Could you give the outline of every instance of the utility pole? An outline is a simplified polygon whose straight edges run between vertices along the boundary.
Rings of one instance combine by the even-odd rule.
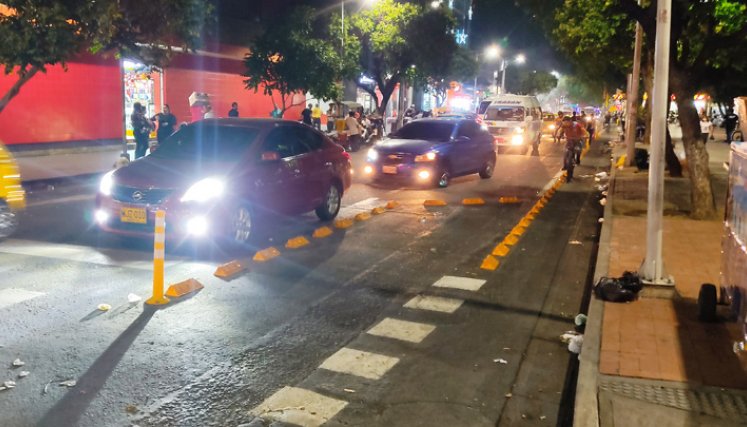
[[[671,6],[672,0],[658,0],[657,9],[657,26],[656,33],[654,74],[652,104],[652,123],[648,193],[646,257],[640,269],[642,278],[648,283],[659,285],[673,285],[671,279],[665,277],[662,259],[664,171],[664,154],[667,125],[667,110],[668,96],[671,26]]]
[[[639,87],[642,43],[642,28],[640,23],[636,23],[635,38],[635,43],[632,76],[628,86],[627,115],[625,136],[626,150],[626,166],[635,166],[635,140],[637,124],[637,111]]]

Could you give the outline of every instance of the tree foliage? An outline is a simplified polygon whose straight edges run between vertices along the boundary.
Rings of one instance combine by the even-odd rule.
[[[474,78],[478,71],[478,63],[473,52],[463,47],[458,47],[450,61],[446,72],[440,75],[434,74],[425,77],[426,83],[436,96],[438,101],[438,106],[442,105],[446,98],[446,94],[452,81],[464,82]]]
[[[341,59],[333,45],[315,36],[313,24],[317,15],[313,8],[299,7],[286,16],[269,25],[267,30],[249,45],[250,52],[244,58],[246,88],[256,91],[262,90],[264,94],[271,96],[274,104],[283,113],[293,106],[302,104],[304,100],[294,101],[294,97],[307,92],[322,99],[339,99],[340,88],[336,83],[340,74]],[[277,94],[280,101],[279,106],[273,97]]]
[[[523,71],[520,75],[520,86],[519,93],[527,95],[536,95],[550,92],[553,89],[558,86],[558,79],[549,72],[540,70],[532,70],[530,71]]]
[[[19,78],[0,101],[0,111],[38,71],[44,72],[48,66],[65,63],[77,54],[87,51],[94,53],[111,52],[138,60],[150,65],[163,65],[171,55],[174,47],[193,48],[199,44],[205,23],[212,18],[212,8],[206,0],[157,0],[146,2],[130,0],[69,0],[62,2],[39,0],[7,0],[2,3],[8,7],[0,12],[0,61],[6,74],[15,74]]]

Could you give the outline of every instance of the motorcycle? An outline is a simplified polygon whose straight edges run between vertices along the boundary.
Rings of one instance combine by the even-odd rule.
[[[369,115],[366,119],[367,122],[365,126],[364,139],[364,143],[368,145],[372,145],[384,137],[384,123],[383,118],[379,116]]]

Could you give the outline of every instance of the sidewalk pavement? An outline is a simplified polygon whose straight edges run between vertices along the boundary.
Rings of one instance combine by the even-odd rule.
[[[740,328],[735,322],[701,323],[697,321],[697,296],[701,283],[719,283],[723,220],[695,221],[687,217],[690,208],[689,182],[686,178],[667,178],[665,182],[664,255],[665,271],[674,277],[676,292],[668,297],[648,288],[642,290],[639,300],[625,304],[604,302],[592,296],[579,373],[574,426],[659,426],[709,425],[718,426],[747,425],[747,362],[739,360],[732,350],[732,345],[740,336]],[[595,281],[603,276],[618,277],[624,270],[637,271],[645,256],[648,172],[630,168],[612,171],[595,276]],[[722,219],[726,194],[727,172],[722,165],[728,160],[729,146],[722,142],[725,138],[717,132],[715,141],[707,143],[715,198]],[[672,129],[678,155],[684,157],[679,133]],[[624,153],[624,144],[616,143],[613,149],[613,159]]]
[[[26,182],[57,179],[92,174],[101,174],[112,169],[122,150],[121,146],[106,146],[93,149],[13,153],[19,166],[22,181]],[[130,158],[134,160],[134,147],[129,147],[128,151]]]

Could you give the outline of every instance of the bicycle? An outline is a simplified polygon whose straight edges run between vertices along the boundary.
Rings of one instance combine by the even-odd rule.
[[[577,139],[567,139],[564,156],[563,164],[563,168],[567,173],[566,178],[566,182],[571,182],[573,179],[573,175],[574,169],[577,163],[577,157],[580,156],[582,145],[583,140]]]

